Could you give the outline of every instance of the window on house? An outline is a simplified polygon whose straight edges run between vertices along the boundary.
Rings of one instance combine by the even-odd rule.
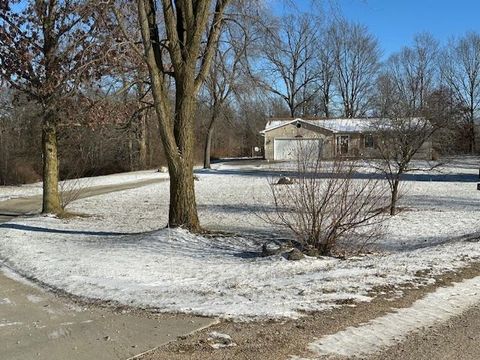
[[[365,148],[374,148],[374,140],[373,135],[369,134],[366,134],[364,138],[364,142]]]

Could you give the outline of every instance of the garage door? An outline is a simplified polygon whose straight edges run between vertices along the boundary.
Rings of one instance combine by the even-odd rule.
[[[308,151],[306,152],[318,154],[324,142],[320,139],[274,139],[274,160],[296,160],[298,152]]]

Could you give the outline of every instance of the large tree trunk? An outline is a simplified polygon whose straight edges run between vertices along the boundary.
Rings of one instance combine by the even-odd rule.
[[[345,103],[345,117],[348,118],[354,118],[355,115],[351,103],[347,102],[349,103]]]
[[[329,118],[330,116],[330,109],[329,107],[330,103],[329,96],[326,92],[323,97],[324,113],[326,118]]]
[[[196,96],[210,68],[221,30],[224,9],[229,0],[213,2],[209,0],[195,1],[194,10],[184,2],[173,2],[165,0],[161,2],[164,15],[163,19],[168,40],[165,44],[173,70],[175,81],[175,105],[173,110],[169,98],[169,86],[165,80],[165,66],[162,53],[164,48],[161,44],[156,13],[157,2],[153,0],[137,0],[138,16],[151,83],[151,87],[161,138],[169,167],[170,183],[169,227],[182,227],[195,232],[201,231],[197,212],[194,185],[193,164],[194,156],[194,115],[196,108]],[[215,2],[215,10],[210,25],[205,29],[209,22],[210,8]],[[205,47],[202,51],[202,40],[206,30],[208,34]],[[199,56],[203,59],[197,69]]]
[[[183,227],[196,232],[201,230],[197,212],[194,185],[194,180],[193,167],[188,165],[186,162],[181,161],[172,168],[171,165],[169,170],[170,176],[170,196],[169,219],[169,227]]]
[[[181,80],[180,75],[177,80],[181,86],[177,86],[175,107],[174,130],[175,143],[177,144],[176,153],[171,153],[167,150],[167,160],[169,164],[170,188],[169,227],[184,227],[191,231],[197,232],[201,230],[197,212],[194,184],[193,164],[194,160],[193,156],[194,150],[194,127],[193,121],[196,105],[196,101],[193,95],[193,82],[187,76]],[[170,140],[163,136],[162,137],[163,142],[166,149]]]
[[[59,181],[59,163],[58,156],[57,133],[56,125],[51,115],[46,115],[43,122],[42,133],[43,168],[43,195],[42,212],[45,213],[59,214],[63,212],[61,205],[58,183]]]
[[[295,118],[295,107],[293,103],[289,103],[289,107],[290,115],[292,118]]]

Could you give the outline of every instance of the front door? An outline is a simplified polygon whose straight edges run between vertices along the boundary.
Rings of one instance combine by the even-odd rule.
[[[340,135],[336,137],[336,149],[337,154],[342,155],[347,155],[349,151],[349,136],[347,135]]]

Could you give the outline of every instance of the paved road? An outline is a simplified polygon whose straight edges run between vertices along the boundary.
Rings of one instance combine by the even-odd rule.
[[[0,360],[28,360],[32,359],[43,360],[109,360],[126,359],[166,343],[181,335],[187,334],[214,323],[214,319],[198,317],[165,315],[149,318],[134,314],[119,314],[105,308],[91,307],[81,307],[70,301],[52,294],[19,278],[7,276],[3,273],[0,262]],[[0,203],[0,224],[22,214],[39,211],[41,204],[41,196],[8,200]],[[87,189],[81,194],[81,198],[148,185],[165,180],[160,178],[133,183],[108,186],[99,186]]]

